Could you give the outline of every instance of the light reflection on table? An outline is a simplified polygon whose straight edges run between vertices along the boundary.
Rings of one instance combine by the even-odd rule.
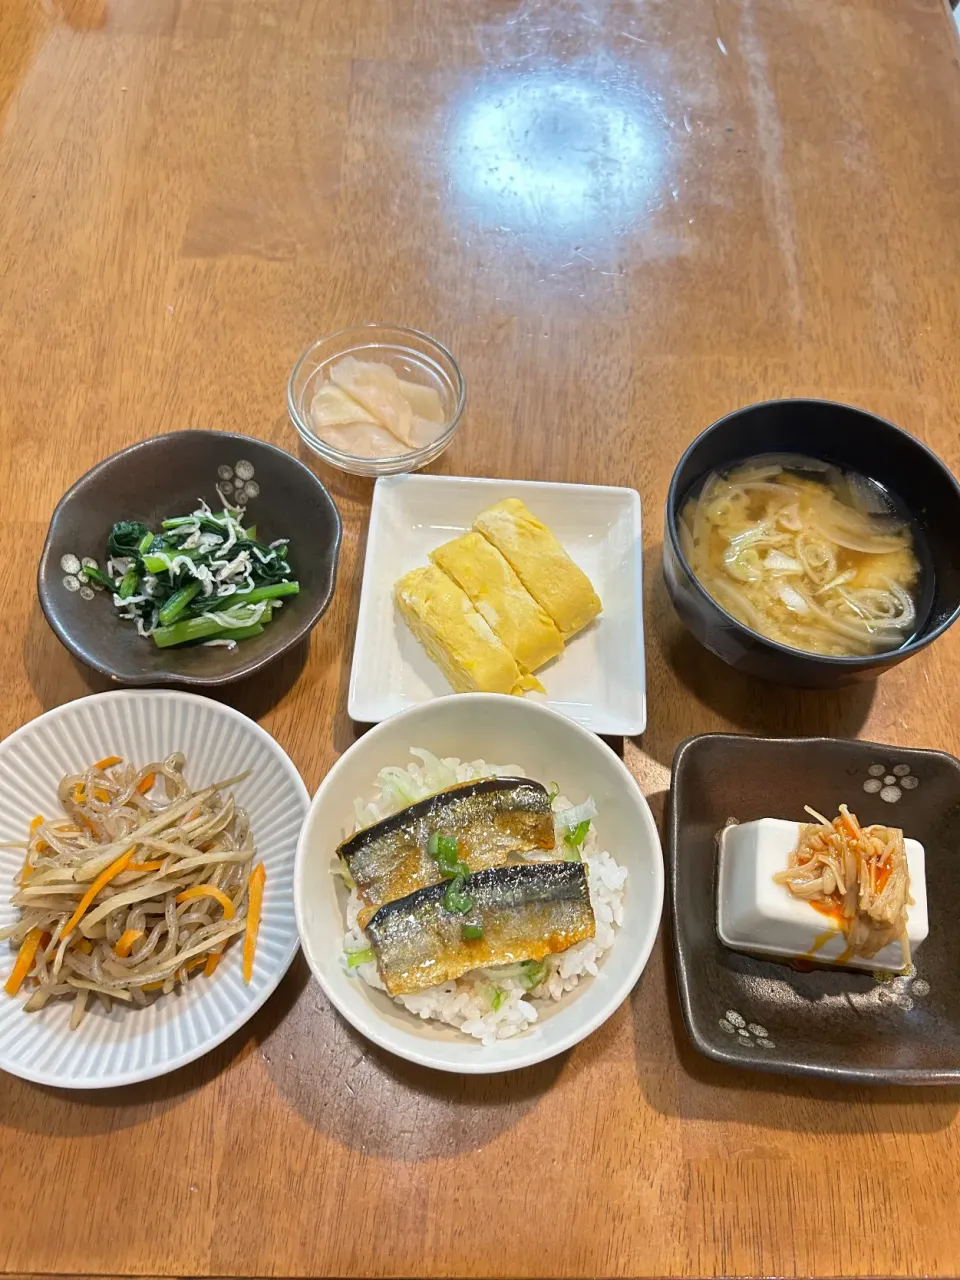
[[[642,111],[640,95],[612,82],[571,71],[526,71],[485,78],[461,102],[452,122],[449,150],[451,187],[477,221],[513,231],[563,232],[618,231],[628,227],[656,190],[662,162],[662,143],[654,123]]]

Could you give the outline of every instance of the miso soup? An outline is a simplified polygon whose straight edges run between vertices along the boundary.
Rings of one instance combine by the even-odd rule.
[[[832,656],[864,656],[901,647],[915,635],[930,605],[932,578],[923,568],[924,550],[918,531],[889,493],[865,477],[806,457],[764,456],[743,463],[724,473],[712,473],[682,509],[678,532],[684,556],[701,586],[729,613],[756,632],[776,642],[805,651]]]

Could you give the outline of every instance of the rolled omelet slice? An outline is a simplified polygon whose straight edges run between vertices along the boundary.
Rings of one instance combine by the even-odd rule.
[[[601,612],[602,604],[588,578],[572,560],[548,528],[535,517],[519,499],[509,498],[481,513],[474,522],[474,526],[504,557],[515,572],[526,590],[551,619],[566,640],[584,627]]]
[[[423,645],[431,659],[441,668],[455,691],[516,693],[526,686],[515,660],[471,603],[465,592],[440,569],[432,565],[410,571],[395,584],[394,595],[398,608],[415,636]]]
[[[563,639],[556,625],[532,597],[502,554],[478,532],[470,532],[439,547],[430,554],[430,559],[464,591],[476,609],[515,659],[522,672],[533,672],[563,651]]]

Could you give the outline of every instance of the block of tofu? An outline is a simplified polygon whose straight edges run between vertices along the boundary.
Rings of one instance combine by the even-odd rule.
[[[717,909],[717,930],[722,942],[731,949],[831,964],[842,964],[851,969],[902,971],[905,966],[900,940],[894,941],[872,957],[848,956],[845,937],[834,923],[809,903],[792,895],[784,884],[775,882],[774,876],[785,869],[801,835],[801,824],[786,820],[767,818],[726,827],[720,837]],[[907,936],[912,952],[924,941],[929,931],[923,845],[907,837],[904,842],[910,878],[911,903],[907,909]]]
[[[436,566],[411,570],[395,583],[394,594],[397,605],[414,635],[423,645],[431,659],[441,668],[455,691],[515,693],[523,686],[522,677],[515,660],[474,607],[463,590]]]
[[[553,621],[565,640],[582,629],[600,613],[602,605],[588,578],[571,559],[549,529],[537,519],[519,499],[509,498],[481,513],[474,522],[474,528],[498,549],[516,573],[525,588]]]
[[[512,655],[523,672],[533,672],[563,651],[563,639],[556,625],[531,596],[502,554],[478,532],[470,532],[439,547],[430,554],[430,559],[466,593],[476,609]]]

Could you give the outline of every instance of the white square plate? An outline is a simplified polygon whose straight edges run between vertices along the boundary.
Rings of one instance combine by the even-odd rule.
[[[544,522],[591,580],[604,605],[601,616],[568,644],[563,654],[536,673],[548,693],[525,696],[550,705],[595,733],[632,736],[643,732],[646,720],[645,671],[642,617],[641,510],[639,495],[633,489],[556,483],[435,476],[403,475],[378,479],[374,490],[348,699],[349,715],[358,722],[379,722],[407,708],[450,693],[450,685],[409,630],[393,603],[394,582],[412,568],[427,565],[430,550],[468,530],[478,513],[509,496],[518,497]]]

